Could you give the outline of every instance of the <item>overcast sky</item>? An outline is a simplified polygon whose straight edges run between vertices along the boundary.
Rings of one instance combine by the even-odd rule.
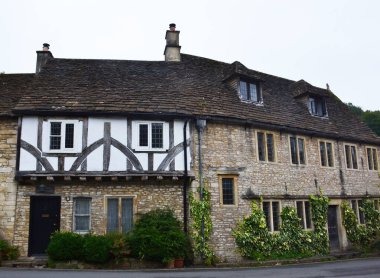
[[[174,22],[180,32],[181,52],[231,63],[237,60],[252,69],[294,80],[303,79],[316,86],[325,88],[328,82],[332,91],[344,102],[349,102],[370,110],[380,110],[379,84],[380,68],[380,1],[374,0],[218,0],[193,0],[189,1],[173,0],[106,0],[102,1],[80,0],[0,0],[0,72],[11,73],[35,72],[36,50],[40,50],[44,42],[50,43],[53,56],[60,58],[120,59],[139,60],[162,60],[165,43],[164,37],[168,24]]]

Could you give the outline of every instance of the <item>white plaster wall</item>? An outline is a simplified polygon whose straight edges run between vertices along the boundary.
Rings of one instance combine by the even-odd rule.
[[[19,170],[22,171],[35,171],[36,169],[36,165],[37,161],[34,157],[33,155],[23,149],[21,149],[20,152],[20,161]]]
[[[46,158],[49,162],[55,171],[59,170],[58,169],[58,157],[46,157]]]
[[[154,154],[153,161],[153,170],[155,170],[156,171],[159,166],[164,159],[166,157],[167,153],[162,153],[164,154],[158,153],[156,154]],[[167,169],[169,168],[168,166]]]
[[[135,155],[138,159],[143,168],[143,170],[148,170],[148,154],[144,153],[135,153]],[[133,168],[135,170],[136,170],[134,166]]]
[[[65,171],[69,171],[71,167],[76,159],[76,157],[67,157],[65,158],[64,169]],[[80,166],[79,169],[80,171]]]
[[[125,171],[126,169],[127,161],[126,157],[122,152],[115,148],[116,147],[111,146],[110,160],[109,171]]]
[[[100,147],[93,151],[87,158],[87,171],[103,171],[103,146],[100,146]]]
[[[35,147],[37,147],[38,121],[38,117],[24,117],[23,116],[22,121],[21,139],[27,142]]]
[[[92,117],[88,119],[88,146],[100,139],[104,137],[104,123],[109,122],[111,126],[111,137],[117,140],[121,143],[125,145],[127,144],[127,119],[123,118],[94,118]]]

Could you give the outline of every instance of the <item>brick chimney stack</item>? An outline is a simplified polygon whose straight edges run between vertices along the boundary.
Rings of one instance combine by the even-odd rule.
[[[179,35],[180,31],[176,31],[176,24],[172,23],[169,26],[169,30],[166,31],[166,37],[165,35],[166,43],[164,54],[165,56],[165,61],[169,61],[169,62],[173,61],[177,62],[181,61],[181,57],[180,52],[181,47],[179,44]]]
[[[44,42],[42,51],[36,51],[37,55],[36,69],[36,73],[39,73],[44,65],[46,64],[49,59],[54,58],[52,54],[49,49],[50,47],[51,46],[47,43],[45,43]]]

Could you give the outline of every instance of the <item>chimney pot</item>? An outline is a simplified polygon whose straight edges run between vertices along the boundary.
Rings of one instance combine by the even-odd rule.
[[[50,45],[48,43],[44,43],[43,46],[43,51],[49,51]]]
[[[171,23],[170,25],[169,23],[169,30],[171,31],[175,31],[176,29],[176,24],[175,23]]]

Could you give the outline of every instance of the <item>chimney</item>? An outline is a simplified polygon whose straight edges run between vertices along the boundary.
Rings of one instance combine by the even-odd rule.
[[[179,47],[179,35],[180,31],[176,31],[176,24],[172,23],[169,26],[169,30],[166,31],[166,37],[165,35],[166,43],[164,54],[165,56],[165,61],[169,61],[169,62],[173,61],[177,62],[181,61],[180,51],[181,47],[180,45]]]
[[[47,43],[45,43],[44,42],[42,51],[36,51],[37,55],[36,69],[36,73],[39,73],[44,65],[45,65],[50,58],[54,58],[52,54],[49,50],[50,45]]]

